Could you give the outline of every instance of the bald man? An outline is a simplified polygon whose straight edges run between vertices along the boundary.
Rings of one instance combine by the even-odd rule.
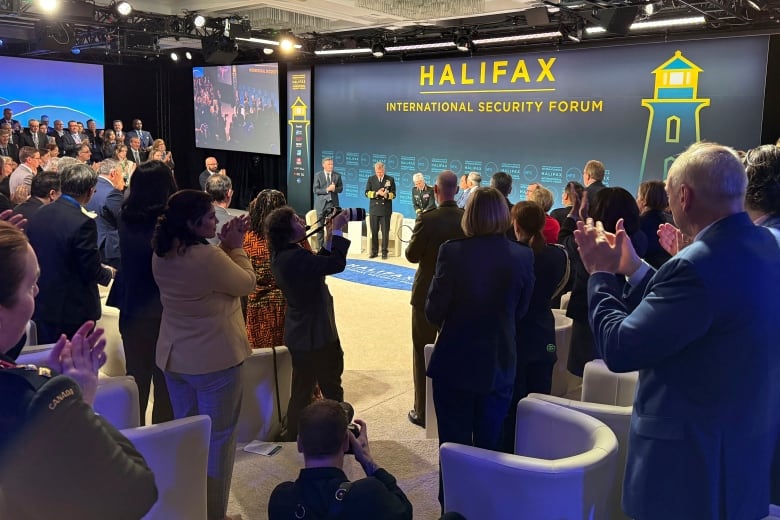
[[[199,183],[202,190],[205,191],[206,189],[206,183],[209,177],[215,174],[226,175],[225,169],[218,169],[218,160],[214,157],[207,157],[205,161],[205,170],[200,174],[199,179]]]

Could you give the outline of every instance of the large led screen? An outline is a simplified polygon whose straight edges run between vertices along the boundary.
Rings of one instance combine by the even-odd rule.
[[[195,124],[195,147],[276,155],[280,154],[279,95],[278,64],[235,65],[193,68]]]
[[[461,175],[476,170],[486,186],[492,173],[503,170],[514,178],[511,201],[524,200],[527,185],[538,182],[552,190],[558,207],[562,189],[569,180],[582,180],[582,167],[590,158],[603,161],[608,171],[606,184],[635,191],[642,180],[663,179],[674,157],[696,140],[705,139],[744,149],[760,144],[768,44],[768,37],[743,38],[640,45],[609,48],[539,52],[497,56],[478,56],[397,63],[322,65],[315,68],[314,139],[313,164],[317,167],[326,155],[334,158],[334,169],[344,175],[344,190],[339,199],[343,207],[369,207],[364,188],[376,161],[383,161],[398,185],[394,210],[413,218],[411,195],[413,173],[422,172],[430,185],[441,170],[450,169]]]
[[[104,96],[103,67],[99,65],[91,65],[76,63],[5,57],[0,57],[0,68],[3,72],[3,79],[0,83],[0,109],[10,108],[13,112],[13,119],[17,120],[23,127],[27,127],[29,119],[39,119],[43,115],[49,116],[50,126],[58,119],[64,121],[75,120],[86,124],[87,119],[95,119],[98,128],[104,128]]]

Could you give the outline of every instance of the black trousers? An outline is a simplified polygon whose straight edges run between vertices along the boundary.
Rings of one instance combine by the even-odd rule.
[[[146,411],[152,380],[154,384],[154,401],[152,415],[152,422],[156,424],[172,420],[174,415],[164,374],[156,365],[156,344],[158,339],[161,317],[131,320],[120,320],[119,327],[125,353],[127,374],[134,378],[138,387],[141,425],[145,424]]]
[[[381,225],[382,237],[382,255],[387,257],[388,251],[388,246],[390,223],[391,215],[378,215],[370,214],[371,244],[370,255],[376,255],[379,249],[378,244],[378,234],[380,225]]]
[[[74,323],[70,324],[66,323],[57,323],[41,321],[36,321],[37,334],[38,338],[38,344],[42,345],[57,342],[61,334],[65,334],[70,341],[75,333],[83,324],[85,320],[80,323]]]
[[[426,413],[426,373],[424,353],[424,349],[425,345],[434,343],[438,332],[436,327],[428,322],[425,316],[423,305],[412,305],[412,331],[413,353],[414,409],[420,419],[424,421]]]
[[[593,334],[587,320],[581,321],[577,319],[573,319],[572,332],[567,368],[569,372],[579,377],[583,376],[584,367],[586,363],[597,358],[596,350],[593,339]]]
[[[292,441],[296,440],[298,431],[298,422],[301,412],[311,401],[311,397],[315,384],[319,384],[320,390],[325,398],[341,402],[344,394],[341,381],[344,366],[343,357],[343,351],[338,340],[337,340],[320,349],[300,352],[291,351],[293,369],[291,391],[287,414],[287,433],[285,440]]]

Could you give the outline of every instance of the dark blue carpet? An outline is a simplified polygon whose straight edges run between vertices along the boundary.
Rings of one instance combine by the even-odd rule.
[[[343,280],[379,287],[402,290],[411,290],[412,285],[415,273],[415,269],[413,269],[384,262],[348,259],[345,271],[334,276]]]

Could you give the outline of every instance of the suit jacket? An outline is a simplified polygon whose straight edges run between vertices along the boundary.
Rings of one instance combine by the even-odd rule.
[[[415,187],[412,190],[412,202],[416,213],[420,213],[427,210],[436,208],[435,194],[434,193],[433,187],[427,185],[421,190]]]
[[[43,132],[36,132],[38,141],[37,148],[35,145],[32,132],[28,129],[24,129],[20,136],[20,145],[34,147],[41,151],[47,149],[48,141],[48,136]]]
[[[639,216],[639,223],[640,227],[647,239],[647,249],[643,258],[652,266],[657,269],[672,256],[661,247],[657,233],[659,226],[664,223],[673,223],[671,216],[662,211],[654,210],[650,210]]]
[[[247,336],[239,297],[250,294],[255,288],[255,273],[250,261],[242,247],[225,251],[222,247],[205,244],[196,244],[188,247],[182,255],[175,246],[165,257],[152,256],[152,269],[154,278],[159,288],[163,310],[156,352],[156,365],[163,370],[187,374],[203,374],[226,369],[242,363],[251,352]]]
[[[136,161],[132,148],[128,147],[127,155],[126,156],[128,161],[135,162],[137,165],[146,161],[148,157],[148,152],[144,151],[143,149],[139,149],[138,154],[139,152],[140,161]]]
[[[37,172],[33,171],[24,164],[20,164],[12,173],[9,178],[9,189],[11,197],[13,198],[14,194],[21,184],[30,187],[32,179]]]
[[[24,202],[17,205],[13,208],[15,212],[22,215],[29,221],[32,217],[40,208],[44,206],[43,202],[37,197],[31,196],[28,200]],[[0,208],[1,212],[4,208]]]
[[[623,500],[623,508],[631,518],[701,519],[764,518],[769,500],[769,444],[777,439],[777,431],[769,427],[770,417],[776,418],[776,402],[780,369],[775,327],[780,320],[777,293],[780,282],[780,247],[767,230],[754,225],[744,212],[718,220],[656,272],[652,270],[623,298],[613,275],[594,272],[589,282],[590,313],[596,347],[611,370],[618,372],[640,370],[639,380],[631,422]]]
[[[566,206],[568,207],[557,208],[551,211],[550,214],[551,217],[557,220],[562,228],[564,222],[568,215],[571,210],[571,206]]]
[[[19,163],[19,147],[15,144],[9,142],[6,146],[7,153],[3,153],[0,149],[0,155],[5,155],[3,156],[11,157],[15,162]]]
[[[34,319],[53,324],[80,324],[87,320],[98,320],[101,315],[101,307],[97,284],[107,286],[111,279],[111,271],[101,265],[97,244],[97,226],[94,219],[87,215],[79,204],[66,195],[62,195],[59,199],[39,209],[30,220],[26,228],[30,242],[38,257],[41,274],[38,282],[39,292],[36,301]]]
[[[508,240],[505,234],[481,236],[449,241],[440,247],[435,274],[429,290],[425,311],[427,320],[440,330],[427,372],[428,377],[445,379],[448,385],[479,394],[486,394],[492,391],[509,391],[515,380],[517,354],[516,347],[518,325],[527,311],[534,284],[534,259],[530,248]]]
[[[424,212],[417,216],[413,232],[405,252],[406,259],[412,263],[419,263],[412,286],[411,303],[414,306],[424,307],[431,282],[435,269],[440,246],[448,240],[464,238],[465,236],[461,226],[461,221],[464,211],[456,205],[455,201],[445,201],[437,208]]]
[[[396,192],[396,188],[394,180],[390,175],[384,174],[382,182],[375,175],[371,175],[366,182],[365,195],[370,199],[369,214],[376,216],[392,216],[392,201],[395,197]],[[388,187],[388,193],[387,197],[377,197],[376,192],[383,187]]]
[[[588,203],[588,209],[589,213],[591,212],[593,207],[595,203],[595,198],[597,193],[602,189],[606,187],[601,181],[595,181],[585,189],[587,195]]]
[[[92,198],[86,206],[88,210],[93,212],[97,215],[98,249],[104,262],[110,261],[112,265],[120,258],[119,236],[117,227],[123,201],[123,193],[116,189],[107,178],[99,176],[95,193]]]
[[[139,132],[135,130],[131,130],[125,133],[125,142],[129,144],[130,139],[134,137],[138,137],[141,142],[141,148],[146,149],[152,147],[153,139],[149,131],[143,130]]]
[[[317,255],[293,243],[271,254],[271,268],[277,283],[287,301],[284,338],[285,344],[293,353],[305,352],[320,349],[339,339],[336,327],[332,297],[325,282],[325,276],[334,274],[344,271],[346,264],[346,256],[350,241],[340,236],[333,236],[331,252],[322,247]]]
[[[213,173],[206,169],[199,175],[199,182],[201,189],[201,190],[205,191],[206,183],[211,174]]]
[[[66,132],[62,138],[62,143],[61,154],[73,157],[77,157],[78,148],[85,142],[83,137],[80,133],[81,142],[77,142],[72,133]]]
[[[341,174],[334,171],[331,172],[331,182],[335,184],[335,189],[332,193],[327,191],[328,185],[324,171],[319,171],[315,176],[313,185],[314,201],[314,206],[318,216],[321,216],[326,205],[330,202],[330,207],[339,207],[339,193],[343,192],[343,184]]]

